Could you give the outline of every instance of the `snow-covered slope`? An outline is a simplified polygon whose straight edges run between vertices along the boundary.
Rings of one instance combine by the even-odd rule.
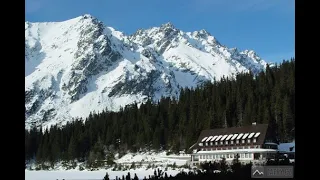
[[[91,111],[97,112],[106,109],[116,111],[122,106],[135,102],[140,103],[151,97],[156,100],[163,96],[169,96],[178,97],[180,87],[194,87],[205,81],[217,80],[223,76],[231,76],[239,72],[251,70],[256,73],[266,68],[266,62],[259,57],[256,53],[250,50],[240,51],[235,48],[228,48],[222,45],[212,36],[204,30],[192,32],[184,32],[176,28],[170,23],[164,24],[160,26],[145,30],[138,30],[135,34],[128,36],[110,27],[104,26],[102,22],[89,15],[84,15],[73,19],[62,22],[32,23],[25,22],[25,90],[26,128],[32,125],[42,126],[65,123],[75,117],[87,117]]]

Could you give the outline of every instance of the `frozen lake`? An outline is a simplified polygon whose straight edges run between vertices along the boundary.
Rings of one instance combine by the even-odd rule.
[[[114,171],[108,170],[88,171],[84,170],[84,171],[73,170],[63,171],[64,170],[56,171],[32,171],[26,170],[25,173],[25,180],[55,180],[59,179],[60,180],[64,179],[66,180],[70,179],[77,180],[89,180],[97,179],[95,180],[103,179],[107,171],[110,179],[114,179],[117,177],[115,176],[121,177],[129,172],[132,178],[134,177],[134,173],[136,173],[139,178],[139,179],[143,179],[145,176],[147,177],[154,174],[154,169],[149,169],[147,170],[143,168],[143,169],[130,170],[126,171]],[[180,172],[178,171],[180,170],[168,170],[167,172],[168,176],[171,175],[173,176]]]

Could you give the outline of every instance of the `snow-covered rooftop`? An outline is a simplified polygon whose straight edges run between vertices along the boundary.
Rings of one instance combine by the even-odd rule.
[[[240,133],[237,138],[238,141],[243,135],[243,133]]]
[[[225,140],[225,138],[229,135],[223,135],[223,138],[222,136],[221,141]]]
[[[238,135],[239,134],[234,134],[231,139],[232,140],[234,140]]]
[[[234,134],[230,134],[226,139],[228,141],[233,135]]]
[[[249,134],[250,133],[245,133],[242,138],[242,139],[246,139]]]
[[[260,134],[260,132],[259,132],[255,134],[254,137],[255,138],[257,138]]]
[[[252,138],[255,133],[250,133],[250,135],[248,137],[249,139]]]
[[[246,153],[247,152],[275,152],[273,153],[277,152],[277,150],[271,149],[265,149],[259,148],[257,149],[237,149],[227,150],[223,150],[207,151],[199,151],[195,154],[205,154],[220,153],[237,153],[242,152]]]
[[[278,150],[283,152],[295,152],[295,142],[290,142],[292,143],[280,143],[278,146]],[[291,151],[290,150],[291,147]]]
[[[214,136],[211,140],[211,142],[215,140],[218,136]]]
[[[203,142],[209,137],[204,137],[201,142]]]
[[[210,141],[213,137],[214,136],[209,136],[206,140],[206,142]]]
[[[219,141],[219,140],[222,136],[223,135],[219,135],[216,139],[215,141]]]

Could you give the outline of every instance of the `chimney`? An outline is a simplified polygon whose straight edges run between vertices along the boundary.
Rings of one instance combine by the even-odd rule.
[[[253,121],[252,126],[256,126],[256,122],[254,122]]]

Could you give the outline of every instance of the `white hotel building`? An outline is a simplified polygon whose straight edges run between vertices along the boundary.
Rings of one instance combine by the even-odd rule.
[[[254,123],[250,126],[238,127],[226,128],[207,130],[203,130],[200,135],[197,142],[192,146],[193,152],[191,156],[191,163],[195,165],[204,162],[215,161],[219,161],[224,157],[228,163],[229,162],[236,158],[237,154],[239,156],[239,160],[243,162],[264,162],[269,158],[273,158],[278,151],[278,145],[279,144],[275,143],[274,137],[269,136],[268,124],[258,124]]]

